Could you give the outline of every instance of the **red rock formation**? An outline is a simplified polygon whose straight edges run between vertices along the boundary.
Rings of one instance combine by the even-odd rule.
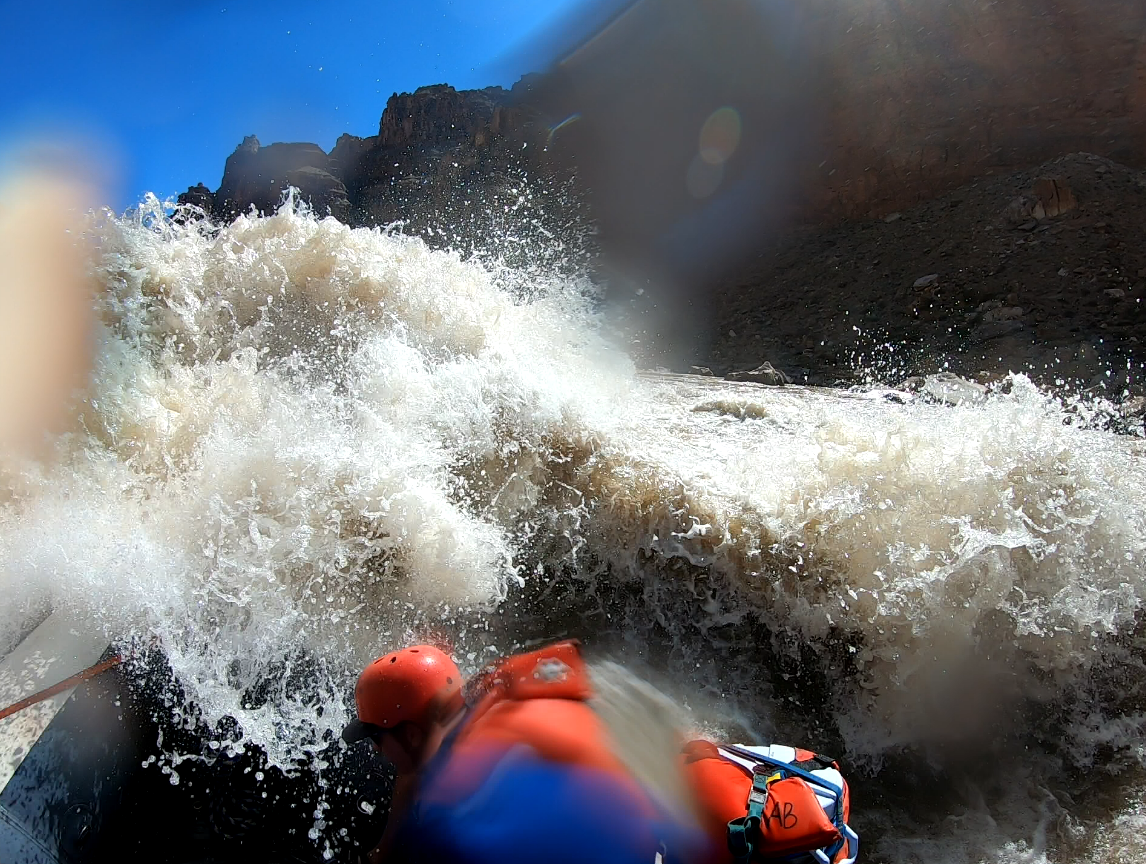
[[[497,107],[509,94],[499,86],[479,91],[460,92],[448,85],[433,85],[419,88],[415,93],[395,94],[390,97],[380,120],[377,146],[385,148],[399,148],[413,145],[432,146],[473,139],[479,130],[489,124]]]
[[[458,91],[447,85],[434,85],[391,97],[381,117],[378,135],[366,138],[343,134],[329,155],[313,144],[273,144],[262,148],[255,136],[249,136],[228,159],[220,189],[213,194],[197,187],[180,197],[185,203],[212,204],[215,215],[229,218],[252,207],[266,213],[277,207],[287,186],[292,184],[319,214],[328,212],[352,224],[385,224],[402,219],[416,228],[443,228],[480,221],[477,213],[519,183],[525,170],[541,175],[553,173],[553,166],[544,166],[543,145],[548,129],[532,111],[512,100],[510,92],[498,87],[477,91]]]

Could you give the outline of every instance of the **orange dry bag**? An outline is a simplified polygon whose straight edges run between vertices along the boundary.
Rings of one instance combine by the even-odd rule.
[[[710,832],[716,837],[723,833],[731,859],[738,864],[767,861],[808,862],[812,864],[853,864],[858,853],[858,837],[847,823],[850,809],[849,790],[836,762],[806,750],[779,745],[752,746],[718,745],[697,739],[684,748],[686,769],[705,809]]]

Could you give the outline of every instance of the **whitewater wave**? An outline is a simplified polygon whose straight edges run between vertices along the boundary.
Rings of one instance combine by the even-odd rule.
[[[140,632],[161,642],[179,675],[211,717],[242,714],[239,695],[273,664],[302,651],[323,654],[342,675],[405,634],[406,607],[495,602],[518,580],[508,516],[525,509],[545,483],[547,453],[583,446],[609,426],[609,413],[632,385],[629,362],[600,343],[590,325],[590,294],[579,284],[517,302],[478,265],[428,248],[417,239],[317,220],[289,204],[272,217],[240,218],[229,226],[179,225],[164,218],[156,202],[127,219],[106,218],[96,231],[103,347],[80,420],[83,432],[61,442],[56,465],[10,470],[3,539],[9,596],[31,598],[44,593],[115,638]],[[273,718],[241,717],[248,734],[287,758],[298,741],[274,731]],[[340,711],[324,710],[322,728],[335,728]]]
[[[852,393],[641,373],[607,339],[592,284],[569,278],[537,279],[529,291],[480,263],[386,230],[352,229],[294,206],[227,224],[172,221],[154,200],[133,214],[93,221],[102,346],[75,433],[60,439],[52,461],[4,465],[0,536],[1,635],[49,603],[111,639],[159,644],[207,729],[229,717],[280,766],[327,746],[347,717],[347,693],[362,663],[412,638],[447,638],[469,671],[491,654],[543,636],[578,635],[594,650],[633,661],[689,707],[699,728],[797,736],[881,780],[1025,742],[1050,754],[1029,784],[1041,784],[1064,764],[1109,774],[1142,766],[1142,563],[1146,548],[1146,449],[1140,440],[1101,432],[1019,374],[981,404],[954,407],[885,400],[878,389]],[[996,818],[996,833],[945,824],[934,830],[962,837],[941,858],[1043,854],[1026,831],[1047,801],[1036,793],[1019,827]],[[1108,810],[1094,844],[1141,816],[1120,806]],[[899,838],[923,823],[890,820],[882,830]],[[886,857],[913,861],[907,845],[883,845]]]

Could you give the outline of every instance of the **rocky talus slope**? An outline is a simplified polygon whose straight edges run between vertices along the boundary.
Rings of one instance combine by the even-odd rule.
[[[719,309],[707,364],[718,372],[748,368],[767,358],[798,381],[825,383],[852,381],[871,373],[892,383],[910,375],[945,369],[965,376],[993,378],[1012,370],[1026,372],[1043,383],[1103,388],[1118,396],[1128,380],[1134,392],[1139,390],[1146,344],[1146,250],[1141,239],[1146,219],[1146,174],[1090,154],[1073,154],[1015,174],[978,181],[915,208],[822,231],[800,231],[763,252],[757,261],[714,289]]]

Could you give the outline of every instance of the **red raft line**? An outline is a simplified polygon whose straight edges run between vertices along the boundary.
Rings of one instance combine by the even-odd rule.
[[[58,683],[25,698],[0,710],[0,721],[26,708],[45,700],[82,682],[97,676],[108,669],[121,663],[123,659],[118,655],[95,664],[80,672]]]

